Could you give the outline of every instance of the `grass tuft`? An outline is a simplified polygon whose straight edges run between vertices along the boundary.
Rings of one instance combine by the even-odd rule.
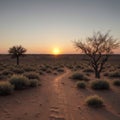
[[[76,72],[75,74],[74,72],[70,78],[74,80],[81,80],[88,81],[89,80],[86,76],[81,73]]]
[[[110,86],[108,81],[104,80],[95,80],[97,81],[92,81],[91,84],[91,88],[97,90],[106,90],[110,89]]]
[[[11,94],[13,92],[14,86],[8,82],[0,82],[0,95],[4,95],[3,96]]]
[[[13,75],[10,79],[10,83],[15,86],[15,89],[18,90],[24,89],[28,87],[30,84],[30,82],[28,78],[22,75]]]
[[[30,87],[37,87],[39,85],[39,81],[36,79],[31,79],[30,82]]]
[[[82,88],[82,89],[86,88],[86,84],[85,81],[78,81],[77,84],[77,88]]]
[[[120,78],[120,72],[118,71],[114,71],[116,72],[109,73],[109,77],[114,78]]]
[[[103,107],[103,103],[104,103],[102,98],[96,95],[91,96],[87,97],[85,101],[88,106],[91,107],[95,108],[99,108]]]
[[[120,80],[114,80],[113,83],[113,85],[118,86],[120,86]]]
[[[31,79],[35,79],[39,80],[39,74],[35,72],[29,72],[24,74],[27,78]]]

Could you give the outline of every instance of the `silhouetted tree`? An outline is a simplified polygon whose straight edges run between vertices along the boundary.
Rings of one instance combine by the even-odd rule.
[[[21,46],[14,46],[8,50],[8,51],[12,58],[16,58],[17,65],[19,65],[19,58],[20,56],[24,56],[24,54],[27,50],[20,45]]]
[[[108,31],[106,34],[102,34],[101,32],[96,32],[98,33],[94,33],[92,37],[88,37],[85,41],[77,40],[79,41],[74,41],[74,44],[76,48],[81,50],[82,52],[83,53],[87,55],[88,57],[87,61],[88,61],[92,68],[94,69],[95,75],[96,78],[100,78],[101,71],[102,71],[105,64],[108,60],[109,56],[113,53],[113,49],[115,49],[119,47],[120,43],[120,42],[119,42],[111,36],[110,36]]]

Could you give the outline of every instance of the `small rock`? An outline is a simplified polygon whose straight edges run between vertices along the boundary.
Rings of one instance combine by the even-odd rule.
[[[81,110],[81,107],[80,106],[77,108]]]
[[[41,106],[42,106],[41,102],[40,105]]]

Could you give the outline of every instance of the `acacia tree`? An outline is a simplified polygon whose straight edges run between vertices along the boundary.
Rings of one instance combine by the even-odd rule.
[[[16,62],[18,66],[19,64],[19,58],[20,56],[24,56],[24,54],[27,50],[20,45],[21,46],[15,46],[11,47],[8,51],[12,58],[16,58]]]
[[[90,37],[86,38],[86,42],[85,40],[84,42],[80,40],[76,41],[74,41],[74,44],[76,48],[81,50],[82,52],[82,53],[86,54],[88,58],[87,60],[92,68],[94,69],[95,75],[96,78],[100,78],[100,75],[102,71],[104,66],[111,54],[113,54],[113,49],[115,49],[119,47],[120,43],[120,42],[119,42],[111,36],[110,36],[108,31],[106,34],[102,34],[101,32],[96,32],[98,33],[94,33],[92,37]]]

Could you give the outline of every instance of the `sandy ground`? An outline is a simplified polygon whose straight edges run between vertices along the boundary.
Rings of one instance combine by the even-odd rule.
[[[68,77],[70,76],[71,72],[70,70],[66,69],[64,73],[59,75],[46,75],[41,77],[42,82],[42,86],[40,86],[37,88],[28,89],[21,91],[17,91],[13,94],[9,96],[4,97],[0,97],[0,120],[120,120],[120,88],[112,88],[112,90],[101,92],[103,91],[94,91],[89,88],[88,88],[84,90],[79,90],[76,88],[74,83]],[[85,104],[84,102],[86,97],[93,94],[97,94],[101,96],[102,96],[105,101],[105,108],[99,109],[88,108]]]

